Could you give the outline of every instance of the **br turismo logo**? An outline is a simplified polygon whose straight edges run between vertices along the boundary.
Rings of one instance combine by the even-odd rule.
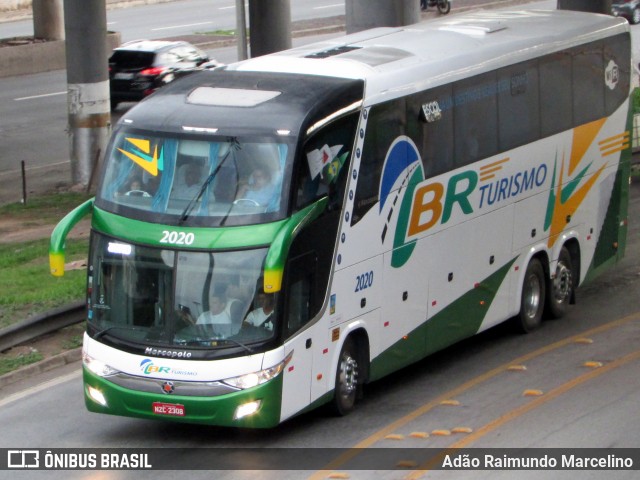
[[[155,365],[152,360],[147,358],[143,360],[140,364],[140,368],[145,375],[160,374],[169,374],[171,370],[170,367],[162,366]]]

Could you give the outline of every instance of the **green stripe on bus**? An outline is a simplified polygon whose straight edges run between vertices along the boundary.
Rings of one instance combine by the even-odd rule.
[[[477,333],[496,295],[517,257],[516,257],[456,300],[383,352],[371,362],[371,380],[375,380],[472,335]]]

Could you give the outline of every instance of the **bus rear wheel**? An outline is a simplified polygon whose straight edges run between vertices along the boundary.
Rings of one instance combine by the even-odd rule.
[[[357,351],[354,343],[351,338],[347,338],[344,343],[339,357],[336,374],[333,405],[335,412],[342,417],[352,411],[355,405],[358,391],[358,382],[361,381],[360,368],[357,358]]]
[[[544,270],[540,262],[537,258],[533,258],[529,263],[526,270],[522,290],[520,311],[514,320],[518,329],[524,333],[530,332],[538,328],[541,324],[545,301],[545,277]]]
[[[572,260],[569,251],[566,247],[562,247],[559,257],[554,278],[548,283],[547,300],[547,307],[548,315],[552,318],[561,318],[565,314],[573,293],[573,286],[574,284],[572,270]]]

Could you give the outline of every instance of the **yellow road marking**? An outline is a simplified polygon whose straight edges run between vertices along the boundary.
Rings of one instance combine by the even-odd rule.
[[[543,405],[577,387],[588,381],[592,380],[609,371],[624,365],[632,361],[640,359],[640,349],[616,360],[602,367],[583,374],[561,385],[550,391],[545,395],[537,398],[519,407],[514,409],[486,424],[467,436],[451,445],[442,453],[430,460],[420,467],[420,470],[416,471],[405,477],[405,480],[416,480],[429,470],[440,464],[445,455],[458,449],[463,448],[489,433],[514,419],[519,417]]]
[[[623,318],[609,322],[571,337],[553,343],[508,362],[472,379],[424,404],[412,412],[402,417],[359,442],[325,466],[323,470],[319,470],[309,477],[309,480],[320,480],[326,478],[330,473],[358,455],[361,449],[368,448],[388,435],[397,431],[407,424],[438,406],[444,401],[458,396],[474,387],[495,377],[499,374],[508,370],[509,366],[516,364],[523,364],[532,359],[575,342],[579,339],[606,331],[633,321],[640,320],[640,312],[636,312]],[[601,368],[588,373],[603,372]],[[549,399],[548,395],[540,398]]]

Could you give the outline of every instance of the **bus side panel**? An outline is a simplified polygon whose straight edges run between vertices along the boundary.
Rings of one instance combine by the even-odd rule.
[[[610,265],[615,263],[623,257],[625,252],[628,227],[628,211],[631,156],[631,147],[621,152],[616,172],[609,175],[614,178],[610,192],[601,190],[603,198],[599,199],[602,208],[607,207],[599,234],[593,257],[585,274],[584,281],[590,281]],[[633,132],[633,116],[628,114],[627,132]]]
[[[424,332],[417,328],[424,323],[427,315],[426,300],[428,296],[428,285],[429,255],[414,255],[412,259],[400,268],[391,267],[393,253],[389,252],[384,255],[384,283],[382,309],[382,329],[378,338],[377,347],[378,352],[385,351],[384,372],[379,372],[375,375],[383,375],[416,361],[424,356],[425,344]]]

